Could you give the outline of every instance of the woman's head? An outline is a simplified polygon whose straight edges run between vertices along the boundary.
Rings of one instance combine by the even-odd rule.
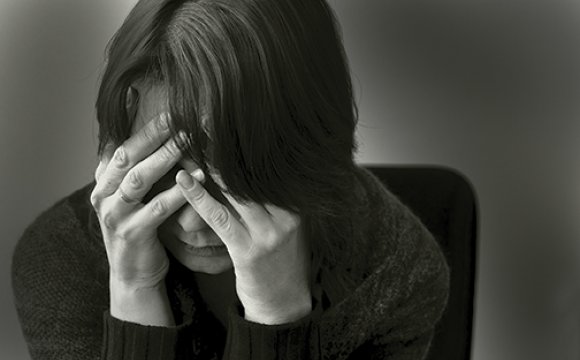
[[[119,144],[129,136],[133,124],[125,109],[127,90],[135,81],[166,89],[168,107],[174,133],[184,132],[189,138],[181,144],[185,155],[205,170],[211,167],[219,172],[228,191],[239,199],[272,204],[301,214],[315,233],[344,218],[353,167],[354,135],[356,124],[356,108],[353,98],[350,76],[340,36],[332,11],[324,0],[218,0],[178,1],[140,0],[113,39],[108,49],[106,70],[103,75],[97,102],[97,117],[100,124],[100,153],[109,142]]]

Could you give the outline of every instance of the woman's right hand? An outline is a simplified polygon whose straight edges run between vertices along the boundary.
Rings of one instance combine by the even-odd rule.
[[[111,315],[122,320],[148,325],[168,326],[173,324],[173,318],[169,307],[164,280],[169,267],[169,262],[164,248],[158,238],[157,229],[169,216],[181,208],[186,202],[176,185],[157,194],[146,204],[141,202],[152,186],[180,160],[181,155],[174,139],[169,139],[168,115],[162,114],[148,123],[116,149],[109,147],[103,155],[95,174],[96,185],[91,195],[91,202],[97,214],[100,223],[110,268]]]

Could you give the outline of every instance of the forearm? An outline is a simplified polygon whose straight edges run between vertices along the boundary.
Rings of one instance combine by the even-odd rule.
[[[175,326],[175,324],[166,290],[165,282],[160,283],[158,287],[138,288],[134,288],[128,287],[117,281],[111,279],[110,284],[110,312],[113,317],[124,321],[142,325],[159,326]]]

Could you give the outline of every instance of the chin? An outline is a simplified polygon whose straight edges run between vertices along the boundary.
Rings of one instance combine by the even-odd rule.
[[[216,259],[200,258],[188,256],[183,258],[179,257],[174,254],[177,259],[181,263],[193,272],[210,274],[211,275],[215,275],[223,273],[233,268],[233,264],[229,256],[222,258]]]

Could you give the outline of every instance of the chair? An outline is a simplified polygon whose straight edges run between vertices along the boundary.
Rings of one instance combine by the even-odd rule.
[[[363,166],[372,171],[399,199],[414,211],[439,242],[445,254],[451,270],[450,283],[450,291],[448,305],[436,329],[427,360],[468,360],[471,356],[471,350],[475,287],[477,239],[477,207],[475,193],[469,182],[460,174],[454,170],[442,167],[418,167],[371,165]]]

